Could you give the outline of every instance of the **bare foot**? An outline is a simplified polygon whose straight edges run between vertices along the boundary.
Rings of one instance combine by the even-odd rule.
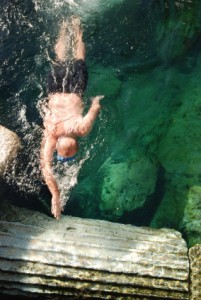
[[[61,215],[61,208],[58,206],[54,204],[53,204],[51,209],[52,215],[53,213],[54,218],[59,219]]]
[[[59,219],[61,217],[61,213],[64,209],[63,206],[62,206],[60,201],[59,196],[55,195],[57,196],[53,196],[52,198],[52,202],[51,211],[53,215],[56,219]]]
[[[77,26],[80,27],[81,26],[81,22],[79,16],[75,15],[74,14],[71,18],[71,22],[73,26]]]
[[[57,58],[57,60],[64,61],[66,60],[68,50],[69,46],[68,37],[68,33],[69,23],[65,20],[64,20],[61,22],[59,35],[55,46],[55,51]]]
[[[73,30],[75,33],[76,35],[77,33],[77,38],[82,37],[82,33],[83,33],[82,31],[80,18],[79,17],[75,15],[76,16],[72,16],[71,21],[73,29]]]

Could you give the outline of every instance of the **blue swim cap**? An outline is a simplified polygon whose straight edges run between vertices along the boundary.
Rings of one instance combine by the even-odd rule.
[[[63,163],[66,162],[73,161],[75,159],[75,155],[71,157],[65,157],[59,156],[57,153],[57,160],[63,162]]]

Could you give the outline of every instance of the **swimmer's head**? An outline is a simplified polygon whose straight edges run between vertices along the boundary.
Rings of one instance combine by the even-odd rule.
[[[77,140],[71,137],[60,137],[57,142],[56,147],[57,152],[59,157],[64,158],[69,158],[74,156],[78,150],[78,145]]]

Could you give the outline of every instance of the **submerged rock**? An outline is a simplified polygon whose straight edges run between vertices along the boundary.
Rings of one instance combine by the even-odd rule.
[[[171,16],[170,18],[165,17],[159,20],[158,19],[157,28],[155,33],[155,37],[158,51],[157,52],[158,56],[163,60],[167,62],[171,60],[180,59],[182,55],[186,54],[188,50],[192,47],[198,37],[198,32],[197,28],[200,28],[200,19],[201,18],[197,17],[201,7],[199,1],[163,1],[164,4],[160,3],[161,7],[161,11],[160,16],[165,15],[168,10]]]
[[[190,198],[195,196],[201,184],[200,168],[201,162],[201,113],[201,91],[200,87],[201,73],[201,60],[199,59],[195,68],[192,73],[188,76],[188,80],[183,88],[181,104],[172,116],[172,120],[165,136],[164,135],[159,144],[158,151],[158,158],[164,170],[165,184],[164,191],[164,195],[152,222],[152,226],[159,227],[163,226],[168,227],[179,228],[183,227],[192,212],[195,211],[195,206],[196,204],[199,211],[199,204],[196,199]],[[197,219],[196,228],[196,232],[201,232],[200,222]],[[195,221],[189,219],[189,226]],[[194,206],[193,210],[190,214],[193,200]],[[195,190],[194,186],[197,186],[195,194]],[[186,213],[184,213],[187,204]]]
[[[122,162],[116,163],[112,161],[107,161],[103,167],[103,171],[105,175],[103,183],[101,196],[100,207],[103,215],[108,216],[108,218],[114,219],[121,216],[126,212],[132,211],[143,206],[144,203],[148,198],[155,190],[156,176],[157,170],[155,165],[145,156],[134,153],[132,157],[127,160]]]
[[[125,213],[133,211],[144,206],[146,200],[152,201],[150,196],[155,192],[155,186],[157,179],[159,166],[158,161],[158,143],[166,133],[171,120],[171,113],[180,102],[180,94],[181,90],[179,85],[175,83],[176,78],[182,78],[182,75],[174,68],[168,70],[162,67],[148,71],[142,74],[131,74],[126,82],[122,81],[121,89],[119,94],[119,82],[115,75],[115,71],[109,67],[106,72],[106,76],[112,72],[114,78],[115,87],[111,92],[112,102],[109,97],[104,100],[103,109],[100,116],[101,120],[99,124],[97,122],[93,131],[94,137],[93,152],[91,152],[90,163],[83,165],[78,185],[72,192],[73,198],[79,199],[77,202],[82,212],[82,216],[88,217],[105,218],[111,220],[115,220],[124,216]],[[93,94],[92,90],[97,88],[100,93],[101,89],[100,82],[97,78],[97,85],[88,90]],[[99,125],[99,131],[96,129]],[[154,203],[152,208],[155,209]],[[109,88],[109,84],[105,86]]]

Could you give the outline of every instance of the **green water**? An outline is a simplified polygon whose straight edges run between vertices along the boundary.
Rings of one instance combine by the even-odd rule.
[[[150,1],[136,0],[52,1],[3,1],[1,19],[2,26],[0,52],[1,65],[0,116],[0,123],[14,131],[22,138],[23,150],[11,173],[6,175],[12,189],[11,202],[49,213],[50,195],[42,181],[39,169],[39,150],[42,131],[40,113],[36,104],[46,96],[46,83],[45,77],[50,67],[47,57],[47,51],[53,59],[53,48],[61,19],[76,14],[80,15],[83,25],[89,71],[89,82],[85,99],[86,107],[89,106],[91,95],[104,94],[102,110],[91,134],[86,138],[80,140],[80,151],[76,162],[68,167],[55,164],[55,171],[66,201],[65,214],[83,217],[104,219],[126,223],[156,227],[168,227],[181,230],[191,245],[201,241],[201,103],[201,41],[200,37],[201,27],[201,1]]]

